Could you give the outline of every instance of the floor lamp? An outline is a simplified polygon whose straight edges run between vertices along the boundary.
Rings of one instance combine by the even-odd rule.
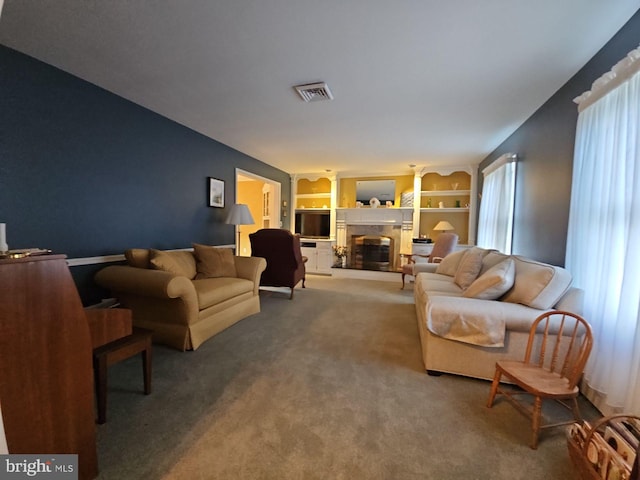
[[[236,255],[240,255],[240,232],[239,225],[249,225],[256,224],[247,205],[245,204],[234,204],[231,208],[228,216],[225,223],[235,225],[237,226],[237,238]]]

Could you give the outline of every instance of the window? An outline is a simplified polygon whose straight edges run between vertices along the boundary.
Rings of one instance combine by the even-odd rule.
[[[482,196],[480,204],[478,238],[478,246],[490,249],[496,249],[507,254],[511,254],[514,207],[516,164],[517,156],[511,153],[503,155],[483,170],[484,179]]]
[[[577,124],[566,262],[567,267],[574,277],[574,284],[585,291],[584,317],[593,327],[595,345],[584,375],[588,388],[587,395],[603,413],[610,414],[620,410],[640,414],[640,52],[637,48],[635,58],[630,55],[614,68],[616,75],[606,74],[594,84],[593,90],[576,99],[580,111]]]

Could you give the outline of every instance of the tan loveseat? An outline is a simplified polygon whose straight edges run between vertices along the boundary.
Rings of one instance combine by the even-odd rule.
[[[168,345],[181,350],[197,349],[204,341],[240,320],[260,311],[259,284],[261,273],[266,269],[266,261],[262,258],[233,256],[232,250],[194,244],[194,251],[163,251],[151,249],[131,249],[124,252],[128,265],[115,265],[107,267],[97,273],[95,279],[98,284],[110,290],[123,306],[132,310],[134,325],[154,331],[154,342]]]
[[[497,359],[523,359],[531,324],[543,312],[554,309],[582,314],[583,290],[571,287],[571,276],[567,270],[528,259],[474,247],[448,255],[441,263],[430,266],[431,271],[417,274],[414,294],[424,366],[429,374],[450,373],[484,379],[492,379]]]

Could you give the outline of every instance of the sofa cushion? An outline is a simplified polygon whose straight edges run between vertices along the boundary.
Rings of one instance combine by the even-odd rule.
[[[564,294],[570,286],[572,278],[569,272],[562,268],[538,262],[518,256],[513,256],[515,263],[515,279],[513,288],[504,296],[503,301],[513,303],[519,303],[534,308],[544,310],[553,307]]]
[[[458,268],[460,262],[462,258],[466,252],[466,250],[458,250],[460,251],[453,252],[443,258],[441,262],[437,264],[436,273],[451,276],[449,277],[454,277]]]
[[[254,283],[249,280],[239,278],[221,277],[215,278],[206,278],[193,280],[193,284],[195,288],[198,299],[198,304],[200,310],[223,302],[227,300],[246,293],[253,293]]]
[[[477,277],[469,287],[464,291],[463,296],[465,297],[489,300],[494,300],[499,298],[513,287],[515,275],[515,263],[513,259],[507,258],[489,269],[484,273]]]
[[[151,268],[158,270],[166,271],[177,275],[186,277],[190,279],[194,278],[196,274],[196,264],[193,254],[189,251],[163,251],[150,248],[149,253]]]
[[[434,273],[420,273],[416,278],[416,288],[421,288],[429,294],[445,294],[453,296],[458,296],[462,295],[462,289],[454,282],[452,277],[445,275]]]
[[[147,269],[151,268],[150,261],[150,253],[149,249],[134,248],[126,250],[124,254],[128,265],[134,267]]]
[[[483,275],[487,271],[494,266],[507,259],[512,257],[509,255],[507,255],[496,250],[490,250],[487,254],[483,259],[482,263],[482,267],[480,271],[479,276]]]
[[[477,247],[473,247],[466,250],[460,261],[454,277],[454,281],[460,288],[464,289],[468,288],[477,277],[482,266],[482,260],[488,251]]]
[[[196,268],[197,272],[196,279],[227,277],[237,277],[237,273],[235,265],[233,249],[229,248],[221,248],[197,244],[193,244],[196,261]]]

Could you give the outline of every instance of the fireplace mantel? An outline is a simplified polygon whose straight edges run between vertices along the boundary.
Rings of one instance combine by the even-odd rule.
[[[338,225],[399,225],[412,226],[413,220],[413,208],[391,208],[382,207],[378,208],[336,208],[336,217]]]

